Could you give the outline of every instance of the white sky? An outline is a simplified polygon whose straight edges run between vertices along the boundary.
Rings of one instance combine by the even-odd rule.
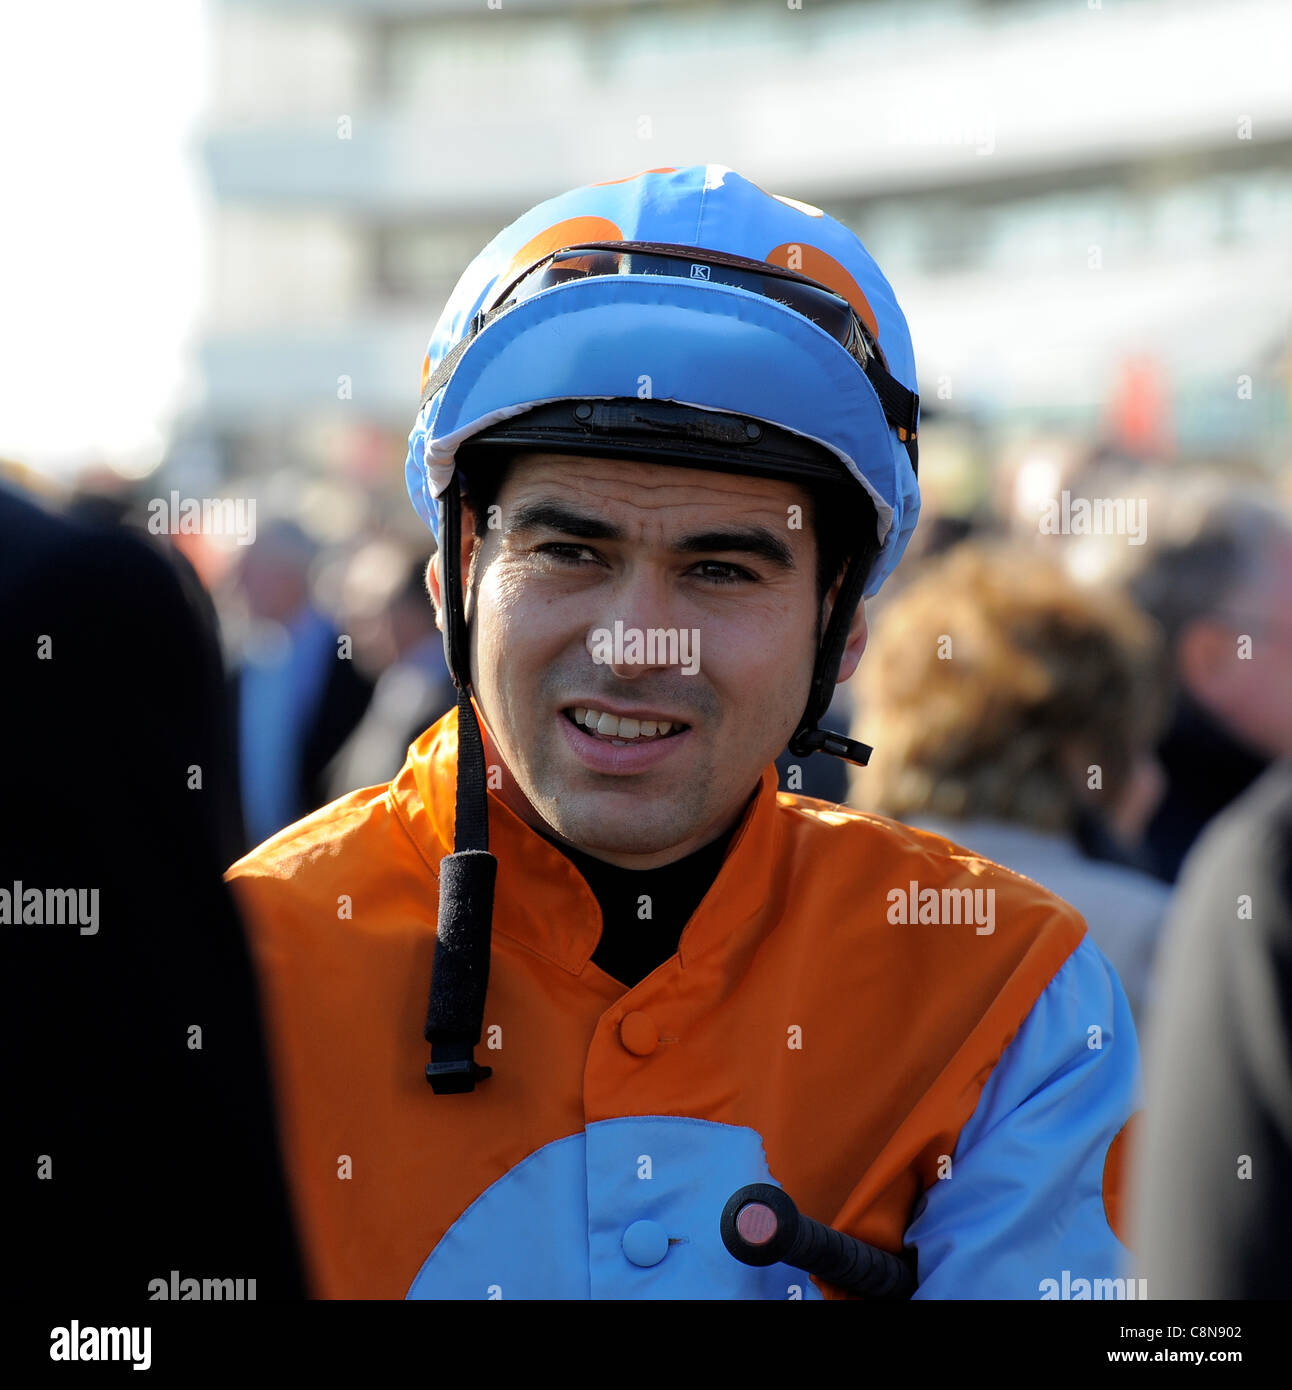
[[[188,346],[202,290],[200,188],[192,157],[193,123],[205,100],[206,56],[203,0],[40,0],[5,5],[0,23],[0,454],[57,474],[98,459],[137,470],[159,462],[169,419],[183,404]]]

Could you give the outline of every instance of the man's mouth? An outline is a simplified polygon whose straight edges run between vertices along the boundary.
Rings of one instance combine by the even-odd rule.
[[[650,742],[676,736],[690,727],[685,723],[669,720],[623,717],[588,707],[576,707],[562,711],[564,716],[584,732],[600,740],[620,746]]]

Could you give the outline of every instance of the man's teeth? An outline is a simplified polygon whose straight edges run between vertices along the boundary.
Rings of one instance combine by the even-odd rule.
[[[684,727],[681,723],[671,721],[643,720],[632,718],[621,718],[610,713],[577,706],[572,713],[576,723],[599,735],[620,740],[633,740],[665,735],[676,729]]]

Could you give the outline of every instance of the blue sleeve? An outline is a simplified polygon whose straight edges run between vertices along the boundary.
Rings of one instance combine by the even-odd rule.
[[[948,1176],[934,1182],[917,1203],[905,1242],[918,1250],[919,1299],[1025,1299],[1122,1296],[1113,1292],[1085,1293],[1095,1281],[1122,1279],[1130,1274],[1130,1253],[1110,1228],[1102,1199],[1104,1166],[1110,1144],[1142,1101],[1139,1050],[1129,1005],[1115,972],[1088,935],[1039,997],[988,1079],[976,1108],[959,1135]]]

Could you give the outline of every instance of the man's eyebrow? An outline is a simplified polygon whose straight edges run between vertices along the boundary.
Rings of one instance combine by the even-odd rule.
[[[724,528],[695,533],[679,538],[672,548],[683,553],[745,553],[759,558],[781,569],[792,571],[796,568],[793,552],[787,544],[771,530],[762,526],[753,525],[746,527]]]
[[[623,530],[603,519],[553,501],[538,501],[517,507],[511,514],[508,529],[509,533],[545,529],[584,539],[618,540],[623,538]]]

